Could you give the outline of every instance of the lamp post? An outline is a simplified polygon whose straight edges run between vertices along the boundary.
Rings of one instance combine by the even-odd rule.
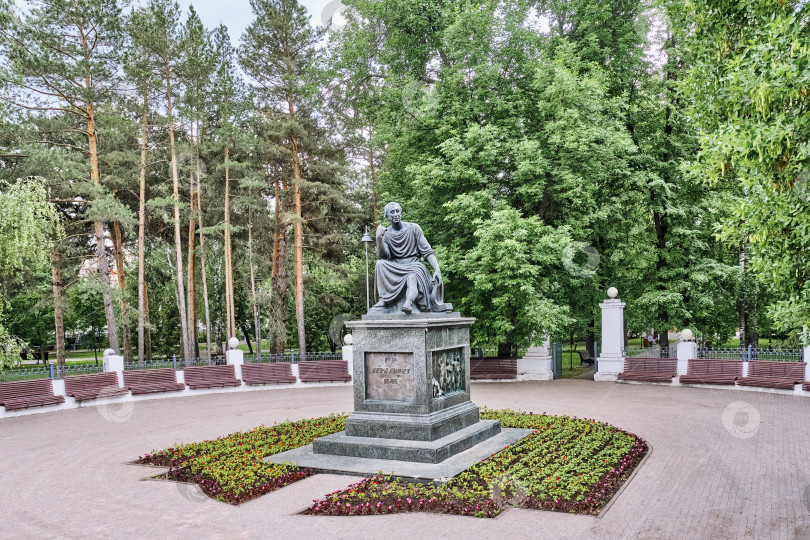
[[[372,238],[368,235],[367,225],[365,228],[365,232],[361,240],[364,244],[365,249],[366,269],[366,285],[367,307],[367,311],[371,310],[370,309],[370,304],[369,281],[368,251],[368,247],[371,242],[373,242]]]
[[[262,349],[261,340],[261,323],[260,304],[257,300],[256,304],[257,310],[257,326],[256,330],[257,344],[257,356],[258,362],[261,362],[261,353]],[[260,288],[263,279],[260,274],[256,274],[255,279],[257,289]]]

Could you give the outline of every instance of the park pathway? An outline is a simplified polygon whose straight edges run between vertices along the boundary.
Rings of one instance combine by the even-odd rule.
[[[1,420],[0,429],[0,538],[375,538],[492,538],[615,539],[619,538],[666,539],[738,538],[810,539],[810,399],[765,393],[662,386],[603,383],[573,379],[545,382],[472,384],[472,398],[478,405],[586,417],[606,421],[647,439],[653,451],[602,518],[549,512],[509,509],[496,519],[420,514],[342,518],[296,515],[314,499],[349,484],[353,477],[320,474],[239,507],[219,503],[182,484],[140,480],[162,470],[126,464],[141,455],[180,442],[203,440],[273,422],[352,410],[352,390],[349,386],[223,394],[134,402],[130,411],[100,406]]]

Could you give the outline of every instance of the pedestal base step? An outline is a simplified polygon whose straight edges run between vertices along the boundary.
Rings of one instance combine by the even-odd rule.
[[[376,459],[407,461],[426,463],[440,463],[451,456],[463,451],[501,432],[500,422],[495,420],[483,420],[434,441],[427,441],[349,436],[344,431],[313,440],[313,449],[316,454],[327,454]]]
[[[319,473],[341,474],[363,476],[370,476],[381,473],[413,481],[426,482],[445,482],[471,466],[532,433],[531,429],[503,428],[501,432],[466,450],[454,455],[439,463],[427,463],[323,454],[313,453],[313,445],[309,445],[266,457],[264,461],[272,463],[292,463],[302,467],[310,468]]]

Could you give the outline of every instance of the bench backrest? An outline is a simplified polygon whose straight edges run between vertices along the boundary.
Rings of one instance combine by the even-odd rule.
[[[4,382],[0,383],[0,401],[7,399],[12,399],[44,395],[53,396],[53,388],[51,378],[44,378],[42,379],[37,379],[18,381]]]
[[[677,358],[646,358],[630,357],[625,359],[625,372],[649,372],[654,371],[677,372]]]
[[[753,360],[749,362],[749,376],[755,376],[772,377],[799,380],[804,380],[806,362],[791,362],[769,361],[755,361]]]
[[[306,361],[298,363],[299,369],[299,373],[304,374],[330,373],[331,374],[342,374],[349,375],[348,370],[348,362],[341,360],[326,360],[324,361]]]
[[[67,393],[71,394],[74,392],[88,389],[101,390],[113,386],[118,387],[118,380],[116,372],[106,372],[102,373],[98,373],[82,375],[66,376],[64,380]]]
[[[476,359],[471,361],[471,370],[484,370],[488,371],[497,370],[499,371],[504,370],[508,371],[517,369],[517,359],[513,358],[508,358],[506,359]]]
[[[291,363],[285,362],[272,362],[265,364],[243,364],[242,367],[243,379],[245,375],[253,377],[292,377]]]
[[[743,360],[716,359],[688,359],[687,374],[731,375],[735,375],[742,376]]]
[[[158,368],[160,369],[126,370],[123,371],[125,386],[148,386],[156,384],[168,384],[166,383],[177,384],[177,379],[174,369],[170,368]]]
[[[220,366],[206,366],[188,367],[184,369],[185,383],[192,383],[235,378],[235,370],[233,365],[224,365]]]

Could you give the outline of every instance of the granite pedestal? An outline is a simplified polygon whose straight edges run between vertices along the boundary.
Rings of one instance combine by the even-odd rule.
[[[313,443],[313,453],[364,458],[429,463],[439,463],[501,432],[499,421],[480,420],[478,408],[470,401],[469,374],[470,353],[469,328],[475,319],[461,317],[459,313],[415,313],[411,314],[368,314],[358,321],[347,322],[347,326],[352,329],[354,344],[353,370],[355,411],[347,418],[345,431],[316,439]]]

